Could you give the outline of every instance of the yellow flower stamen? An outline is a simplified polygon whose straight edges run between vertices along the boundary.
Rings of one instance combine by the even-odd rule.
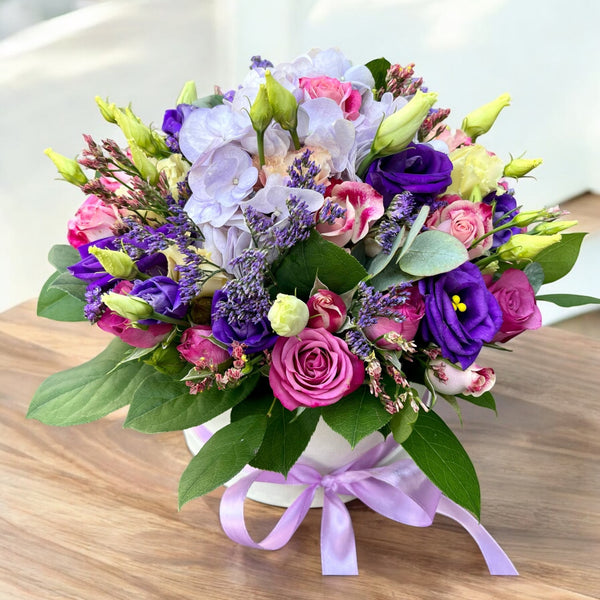
[[[451,299],[453,304],[454,309],[455,311],[464,312],[468,309],[465,303],[461,302],[460,296],[458,295],[453,295]]]

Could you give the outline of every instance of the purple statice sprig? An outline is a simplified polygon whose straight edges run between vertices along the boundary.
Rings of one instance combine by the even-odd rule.
[[[398,235],[400,235],[403,227],[409,228],[414,222],[419,210],[416,200],[413,194],[407,190],[394,197],[386,211],[379,225],[375,240],[382,248],[382,252],[386,254],[390,254],[395,241]]]
[[[398,313],[394,309],[405,302],[408,297],[407,289],[410,284],[404,283],[394,285],[384,291],[377,290],[363,281],[360,281],[353,299],[352,311],[356,325],[362,329],[375,324],[379,317],[385,317],[400,322],[404,318]]]
[[[260,55],[256,55],[251,57],[251,63],[249,69],[251,70],[260,68],[265,69],[274,67],[273,63],[267,59],[262,59]]]

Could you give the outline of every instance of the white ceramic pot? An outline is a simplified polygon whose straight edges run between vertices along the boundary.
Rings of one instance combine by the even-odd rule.
[[[323,419],[320,419],[307,447],[298,461],[311,466],[324,475],[352,461],[383,441],[383,436],[377,432],[372,434],[360,441],[353,450],[350,445],[345,439],[330,428]],[[306,486],[257,482],[252,485],[248,494],[249,498],[259,502],[276,506],[288,507]],[[197,454],[204,444],[193,429],[184,430],[185,441],[193,455]],[[229,411],[203,424],[212,433],[222,428],[230,422]],[[383,459],[377,465],[383,466],[408,456],[401,446],[397,446]],[[319,488],[310,507],[323,507],[323,490]],[[228,487],[243,477],[243,474],[239,474],[225,484]],[[355,497],[340,495],[341,499],[346,503]]]

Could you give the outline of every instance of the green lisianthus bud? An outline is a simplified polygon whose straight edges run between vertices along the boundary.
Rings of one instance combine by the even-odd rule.
[[[124,111],[116,109],[114,115],[117,123],[123,132],[129,144],[137,146],[149,156],[158,157],[162,157],[169,153],[164,141],[158,134],[142,123],[138,117],[127,107]]]
[[[79,186],[85,185],[88,181],[79,164],[75,161],[55,152],[51,148],[47,148],[43,151],[52,161],[63,178],[70,183]]]
[[[269,70],[265,72],[267,96],[273,112],[273,118],[280,124],[282,128],[288,131],[295,131],[297,127],[297,120],[298,104],[293,94],[273,78]]]
[[[99,248],[92,245],[89,249],[89,253],[96,257],[106,272],[116,278],[121,279],[133,279],[138,273],[137,267],[132,259],[124,252]]]
[[[197,93],[196,86],[194,81],[187,81],[184,85],[176,101],[176,105],[183,104],[191,104],[198,99]]]
[[[543,235],[553,235],[572,227],[578,224],[578,220],[573,220],[569,221],[559,221],[540,223],[533,229],[533,233]]]
[[[513,159],[504,167],[503,176],[508,177],[517,179],[526,175],[531,171],[542,163],[542,159],[526,159],[519,158]]]
[[[282,294],[277,294],[276,299],[269,311],[267,316],[275,333],[284,337],[291,337],[297,335],[306,327],[309,317],[309,311],[307,305],[301,300],[292,295]]]
[[[504,93],[494,100],[478,108],[467,115],[464,119],[461,126],[461,130],[469,136],[474,142],[478,136],[482,135],[490,130],[502,109],[510,104],[511,98],[508,93]]]
[[[138,297],[125,295],[112,292],[108,292],[101,296],[102,302],[111,310],[117,314],[133,322],[144,319],[150,318],[154,312],[153,308],[146,302]]]
[[[266,85],[261,83],[256,97],[250,109],[249,114],[254,130],[259,134],[265,131],[273,119],[273,109],[269,101]]]
[[[414,137],[431,108],[437,100],[437,94],[433,92],[425,93],[418,90],[411,100],[399,110],[384,119],[378,129],[371,147],[371,154],[381,157],[398,153],[407,147]]]
[[[510,227],[526,227],[531,224],[537,221],[540,221],[547,217],[548,212],[545,208],[540,210],[528,211],[523,211],[519,213],[513,217],[509,224]]]
[[[541,251],[550,246],[561,241],[562,235],[558,233],[553,235],[539,235],[517,234],[512,236],[506,243],[499,247],[497,251],[500,257],[504,260],[523,260],[534,259]]]
[[[159,174],[157,168],[144,152],[130,139],[130,150],[134,164],[139,171],[143,178],[153,185],[158,181]]]
[[[114,103],[109,103],[98,96],[94,98],[103,117],[107,122],[116,124],[117,122],[115,117],[115,113],[118,109]]]

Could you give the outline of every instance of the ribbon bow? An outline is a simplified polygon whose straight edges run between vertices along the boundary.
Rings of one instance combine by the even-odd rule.
[[[419,527],[430,526],[438,513],[451,518],[463,526],[477,543],[492,575],[519,575],[506,554],[485,528],[467,511],[445,496],[423,473],[411,459],[401,459],[387,466],[375,466],[397,445],[391,436],[351,462],[325,475],[308,465],[296,462],[286,477],[278,473],[247,468],[248,474],[227,489],[223,494],[220,507],[221,525],[230,539],[245,546],[266,550],[279,550],[289,541],[307,514],[318,488],[323,488],[324,496],[321,526],[321,559],[323,575],[358,575],[355,539],[349,511],[338,495],[343,494],[355,496],[376,512],[395,521]],[[253,482],[261,482],[307,486],[286,510],[270,533],[260,542],[255,542],[248,533],[244,517],[244,501]]]

